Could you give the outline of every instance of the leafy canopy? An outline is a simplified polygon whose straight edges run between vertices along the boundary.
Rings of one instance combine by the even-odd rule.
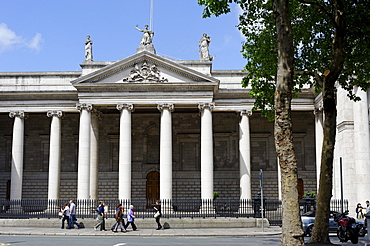
[[[242,10],[239,20],[238,28],[246,38],[242,48],[243,56],[246,60],[245,69],[248,73],[242,82],[244,87],[251,86],[250,96],[256,99],[254,110],[261,110],[263,115],[273,119],[274,97],[277,69],[277,57],[278,53],[273,6],[273,1],[262,0],[198,0],[199,4],[205,6],[202,17],[217,16],[230,12],[230,4],[234,2],[240,6]],[[334,35],[335,23],[332,2],[325,0],[314,0],[309,2],[305,0],[292,0],[290,6],[294,44],[294,85],[293,94],[296,96],[304,86],[312,86],[317,93],[321,91],[324,73],[328,72],[333,54],[332,45]],[[369,88],[370,74],[370,45],[369,41],[370,33],[370,0],[349,0],[344,2],[345,6],[345,14],[347,30],[344,49],[346,55],[343,69],[338,81],[341,86],[348,91],[348,96],[354,100],[358,100],[353,91],[354,86],[360,86],[365,90]]]

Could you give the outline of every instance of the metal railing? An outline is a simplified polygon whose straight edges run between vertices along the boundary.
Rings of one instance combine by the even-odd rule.
[[[245,218],[245,217],[258,218],[262,217],[261,203],[260,199],[233,200],[225,199],[206,200],[196,199],[174,199],[170,200],[161,200],[162,218],[199,218],[222,217]],[[12,218],[16,219],[27,218],[58,218],[58,213],[63,204],[69,202],[66,200],[0,200],[0,218]],[[153,218],[155,200],[120,200],[104,200],[107,207],[107,218],[113,218],[117,204],[121,203],[126,211],[131,204],[134,206],[135,215],[137,219]],[[269,220],[270,225],[281,225],[281,219],[282,213],[280,200],[269,200],[265,199],[264,206],[263,217]],[[95,218],[97,214],[95,210],[99,203],[99,200],[77,200],[75,202],[77,209],[77,218]],[[307,211],[308,208],[313,209],[315,208],[313,204],[308,205],[306,201],[300,201],[301,214]],[[339,211],[341,206],[341,200],[331,200],[331,210]],[[344,205],[348,210],[348,201],[344,201]]]

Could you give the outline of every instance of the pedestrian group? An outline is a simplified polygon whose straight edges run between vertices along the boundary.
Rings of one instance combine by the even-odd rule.
[[[128,210],[125,215],[123,206],[119,203],[116,207],[115,214],[114,216],[116,221],[114,225],[113,224],[110,231],[117,233],[119,228],[123,232],[127,232],[128,225],[131,225],[133,231],[137,231],[137,227],[135,224],[135,215],[134,206],[130,205]],[[85,227],[82,222],[78,223],[76,216],[76,204],[71,199],[68,203],[64,203],[59,212],[59,216],[61,217],[62,221],[61,229],[74,229],[76,224],[78,229]],[[97,214],[97,224],[93,228],[95,230],[106,231],[105,222],[106,217],[107,219],[108,208],[104,202],[105,201],[99,201],[99,205],[95,210]],[[161,208],[161,201],[157,200],[153,207],[154,211],[154,217],[157,224],[156,230],[162,229],[162,226],[160,222],[160,219],[162,215]],[[127,224],[125,222],[125,217],[126,217]],[[65,226],[66,222],[68,224]]]

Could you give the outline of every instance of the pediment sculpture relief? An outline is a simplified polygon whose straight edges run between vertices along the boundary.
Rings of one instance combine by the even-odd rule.
[[[129,75],[125,78],[124,77],[123,82],[153,82],[164,83],[169,81],[165,78],[160,76],[160,72],[156,65],[152,64],[154,65],[149,66],[145,60],[139,68],[139,64],[135,64],[135,67],[131,70]]]

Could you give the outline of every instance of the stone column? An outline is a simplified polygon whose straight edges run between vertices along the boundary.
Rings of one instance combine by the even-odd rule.
[[[60,198],[60,186],[61,164],[61,118],[63,115],[62,111],[58,110],[51,110],[47,112],[47,117],[51,117],[50,138],[49,164],[49,169],[48,192],[48,200],[56,200]]]
[[[161,112],[160,135],[160,196],[161,200],[168,200],[172,199],[172,125],[171,114],[174,110],[174,105],[172,104],[162,103],[164,104],[158,104],[157,108]]]
[[[91,133],[90,135],[91,129],[91,115],[92,105],[83,103],[84,104],[77,104],[76,107],[80,112],[80,117],[79,140],[78,163],[78,177],[77,198],[78,200],[85,199],[90,199],[90,147]]]
[[[201,113],[201,198],[203,201],[206,200],[213,201],[213,136],[212,115],[212,111],[214,107],[214,103],[199,103],[198,107]],[[213,205],[212,204],[206,205],[210,207]]]
[[[131,151],[132,153],[131,144],[131,114],[134,110],[134,104],[119,104],[115,107],[120,111],[120,129],[119,152],[119,199],[130,200],[131,198]]]
[[[90,135],[91,140],[90,145],[90,198],[94,200],[98,199],[98,175],[99,153],[99,119],[101,119],[102,115],[98,110],[94,109],[92,110],[91,121],[91,128],[90,132],[91,136]]]
[[[370,152],[369,129],[369,101],[367,97],[367,92],[364,91],[357,87],[355,90],[357,89],[356,96],[360,96],[361,100],[353,103],[354,107],[353,113],[354,127],[354,140],[355,146],[354,150],[355,164],[355,171],[356,175],[351,177],[352,178],[357,195],[357,201],[363,201],[369,199],[370,195],[370,189],[369,191],[370,181]],[[354,206],[355,202],[351,205]]]
[[[317,110],[316,108],[314,112],[315,118],[315,136],[316,156],[316,161],[317,189],[318,193],[321,168],[322,144],[323,146],[323,109],[321,105]]]
[[[240,113],[241,119],[239,125],[239,148],[240,170],[240,199],[252,199],[251,190],[251,164],[250,129],[249,118],[252,114],[252,111],[248,110],[242,110]]]
[[[24,119],[26,118],[26,114],[22,111],[12,111],[8,114],[10,118],[14,118],[13,132],[12,145],[12,155],[11,178],[11,183],[10,200],[22,200],[22,193],[23,171],[24,145]]]

